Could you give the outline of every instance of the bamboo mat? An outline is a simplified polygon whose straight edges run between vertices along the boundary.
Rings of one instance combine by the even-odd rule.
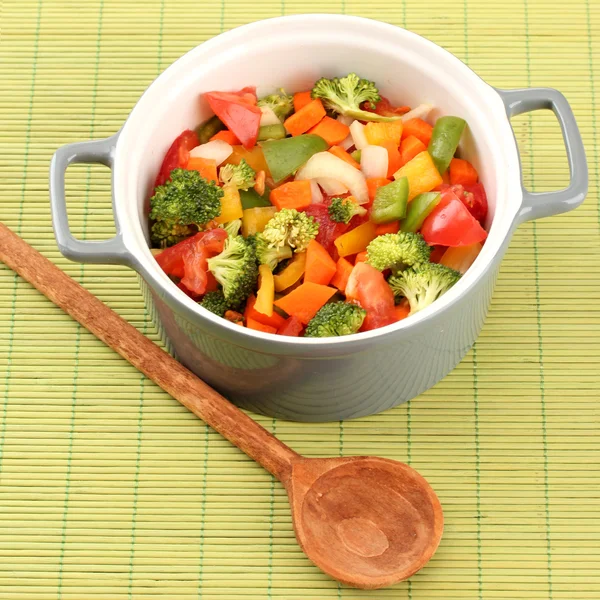
[[[5,268],[0,267],[0,596],[2,600],[235,599],[511,599],[600,599],[600,422],[597,399],[600,389],[600,222],[597,120],[600,77],[600,3],[594,0],[419,1],[317,2],[162,0],[5,0],[0,6],[0,160],[2,179],[0,218],[151,338],[158,336],[144,309],[135,274],[122,267],[72,264],[59,256],[51,230],[47,186],[48,163],[55,148],[71,141],[108,136],[116,131],[141,93],[157,74],[188,49],[226,29],[263,17],[304,12],[343,12],[380,19],[419,32],[458,55],[490,83],[499,87],[551,86],[562,90],[571,102],[586,142],[591,180],[589,197],[577,212],[521,226],[504,261],[488,321],[475,348],[446,380],[410,403],[377,416],[341,423],[306,425],[258,419],[298,451],[310,456],[376,454],[409,462],[431,481],[445,508],[446,530],[440,549],[430,564],[410,581],[380,592],[363,592],[337,585],[311,565],[296,546],[282,486]],[[514,120],[528,186],[537,191],[562,187],[569,176],[558,126],[551,115],[538,114]],[[106,239],[112,231],[108,170],[75,165],[68,174],[70,218],[77,235],[87,239]]]

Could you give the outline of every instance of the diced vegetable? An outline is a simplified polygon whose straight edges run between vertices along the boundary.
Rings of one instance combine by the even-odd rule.
[[[238,165],[228,164],[220,168],[219,175],[219,179],[225,186],[232,185],[239,189],[247,190],[255,185],[256,173],[244,159]]]
[[[390,233],[397,233],[400,229],[400,221],[393,221],[391,222],[379,225],[376,228],[376,236],[384,235]]]
[[[312,90],[302,92],[298,92],[294,94],[293,99],[294,110],[297,112],[301,110],[301,109],[312,101],[311,92]]]
[[[395,172],[403,165],[400,152],[398,147],[395,143],[391,142],[387,142],[381,145],[386,149],[388,156],[388,167],[386,176],[389,178],[392,178]]]
[[[260,332],[273,334],[277,333],[277,329],[275,327],[269,326],[259,322],[252,318],[246,318],[246,327],[253,330],[260,331]]]
[[[227,143],[232,146],[232,147],[236,145],[240,145],[239,139],[230,131],[226,129],[222,129],[224,130],[219,131],[212,136],[209,141],[221,140]]]
[[[297,337],[303,332],[304,328],[302,324],[297,318],[292,316],[287,319],[281,327],[277,330],[277,334],[286,336]]]
[[[352,157],[353,161],[354,159],[360,166],[361,154],[361,150],[357,150],[359,149],[355,150],[349,155]]]
[[[463,184],[463,193],[458,193],[458,189],[454,192],[459,196],[459,199],[463,202],[470,212],[482,225],[486,219],[488,211],[488,204],[485,190],[482,184],[478,182],[474,184]],[[452,186],[453,190],[459,186]]]
[[[217,166],[215,160],[206,158],[190,157],[187,163],[186,170],[198,171],[203,178],[209,180],[217,182],[218,181],[217,172]]]
[[[367,251],[364,251],[357,253],[354,260],[354,264],[356,264],[360,262],[367,262],[368,258],[368,253]]]
[[[374,108],[368,105],[368,103],[364,105],[364,109],[370,112],[374,112],[380,115],[385,116],[393,116],[404,115],[410,111],[410,106],[393,106],[389,100],[385,97],[381,95],[381,98],[376,104]]]
[[[272,190],[270,194],[271,203],[279,210],[286,208],[292,208],[298,210],[308,207],[312,202],[311,184],[309,180],[303,181],[294,181],[286,183]]]
[[[466,160],[457,158],[453,158],[450,163],[449,170],[450,183],[453,185],[459,184],[464,185],[476,184],[478,180],[478,173],[472,164]]]
[[[328,150],[333,155],[343,160],[354,167],[360,170],[360,163],[355,160],[347,151],[339,146],[335,145]]]
[[[224,123],[215,115],[196,128],[196,132],[198,137],[198,143],[203,144],[209,141],[219,132],[226,129]]]
[[[269,266],[265,264],[261,264],[259,267],[258,289],[256,298],[256,302],[254,307],[256,311],[269,317],[273,315],[274,289],[274,279],[273,274]]]
[[[441,196],[440,192],[427,192],[417,196],[409,203],[406,216],[400,224],[400,230],[407,232],[415,232],[419,230],[427,217],[440,202]]]
[[[306,252],[299,252],[294,253],[293,257],[289,264],[280,272],[274,275],[274,284],[276,292],[283,292],[293,285],[298,282],[305,272],[306,260]]]
[[[368,192],[365,178],[363,174],[345,161],[328,152],[320,152],[313,155],[303,167],[298,172],[296,176],[296,180],[304,180],[316,178],[331,178],[341,183],[348,188],[359,204],[363,204],[368,202]]]
[[[265,207],[260,206],[243,210],[242,221],[242,236],[247,237],[256,233],[262,233],[266,225],[274,215],[277,210],[276,207],[270,205]]]
[[[222,92],[207,92],[204,96],[215,114],[227,127],[241,141],[243,146],[248,149],[253,147],[256,143],[262,113],[258,107],[248,103],[248,99],[232,93]]]
[[[361,150],[369,144],[364,130],[365,126],[359,121],[354,121],[349,127],[356,149]]]
[[[374,223],[379,224],[388,223],[393,221],[397,221],[405,216],[408,202],[409,186],[408,180],[405,176],[395,181],[377,189],[371,209],[371,219]]]
[[[370,242],[376,237],[376,225],[369,221],[345,233],[335,240],[335,245],[338,251],[340,257],[352,255],[365,250]]]
[[[233,147],[225,141],[217,139],[198,146],[194,148],[190,151],[190,158],[201,158],[214,160],[217,166],[221,165],[233,152]]]
[[[336,271],[336,264],[322,245],[313,239],[309,244],[306,253],[306,264],[304,281],[327,285],[329,284]]]
[[[296,252],[302,252],[306,250],[310,241],[318,235],[319,226],[315,219],[304,211],[299,211],[292,208],[283,208],[277,212],[266,226],[263,232],[263,237],[267,241],[268,245],[274,248],[281,248],[284,246],[288,246]],[[307,209],[311,208],[310,203]]]
[[[366,178],[380,178],[387,177],[388,169],[388,154],[386,149],[381,146],[368,145],[361,150],[361,170]]]
[[[405,122],[414,119],[426,119],[432,110],[433,106],[429,104],[422,104],[402,115],[402,121]]]
[[[431,191],[442,183],[441,175],[435,166],[429,152],[426,151],[419,154],[395,173],[393,177],[397,180],[403,177],[407,177],[409,185],[409,201],[418,195],[422,193]]]
[[[401,119],[396,121],[387,123],[378,123],[370,122],[365,125],[364,132],[369,145],[377,145],[384,146],[389,142],[396,146],[396,148],[400,145],[400,141],[403,129],[403,125]]]
[[[261,112],[260,127],[265,127],[273,125],[281,125],[281,121],[270,106],[262,105],[264,106],[258,106]]]
[[[258,100],[257,106],[262,110],[264,108],[269,108],[280,123],[291,114],[294,110],[292,97],[286,93],[284,89],[280,88],[279,92],[278,92],[265,96]],[[267,122],[263,123],[261,121],[261,125],[267,125]],[[267,119],[271,120],[270,115]]]
[[[311,191],[311,204],[319,204],[323,202],[323,195],[320,187],[316,179],[309,180]]]
[[[436,121],[428,147],[428,151],[431,156],[436,167],[440,173],[444,173],[447,169],[456,151],[462,134],[466,126],[466,121],[462,118],[451,116],[446,116],[440,118]]]
[[[248,190],[239,190],[242,207],[244,210],[257,207],[268,207],[272,206],[269,199],[269,193],[268,189],[263,195],[259,195],[256,190],[252,188]]]
[[[316,179],[316,180],[323,190],[328,196],[342,195],[348,193],[348,187],[335,179],[328,177],[320,177]]]
[[[411,135],[404,139],[402,141],[400,145],[401,165],[402,166],[406,164],[416,156],[427,149],[426,145],[417,138]]]
[[[281,309],[291,316],[294,316],[304,324],[308,324],[322,306],[336,293],[336,289],[331,287],[310,282],[305,282],[284,296],[275,301],[275,306]]]
[[[241,219],[243,216],[243,211],[239,191],[234,185],[227,185],[223,188],[224,194],[221,200],[221,213],[215,220],[218,224],[223,224],[236,219]]]
[[[356,303],[344,302],[333,302],[324,305],[311,320],[308,325],[305,332],[305,337],[334,337],[354,334],[358,332],[366,316],[366,311]]]
[[[376,194],[378,188],[386,185],[390,183],[390,180],[386,178],[371,178],[366,180],[367,184],[369,201],[372,202],[374,201]]]
[[[326,116],[326,112],[320,99],[314,99],[299,110],[286,119],[284,123],[285,129],[293,136],[297,136],[305,133],[319,122],[322,118]]]
[[[186,130],[179,135],[172,144],[166,154],[154,184],[155,188],[166,183],[170,176],[172,170],[179,168],[186,168],[189,158],[191,150],[199,144],[198,134],[191,130]]]
[[[266,184],[266,175],[265,171],[260,171],[255,174],[255,182],[253,188],[256,193],[260,196],[262,196],[265,194]]]
[[[309,134],[278,140],[269,141],[261,143],[262,151],[272,177],[276,183],[284,179],[293,173],[310,159],[314,155],[327,149],[327,143],[321,137]]]
[[[282,139],[286,137],[286,131],[284,127],[280,122],[276,124],[261,126],[259,130],[258,137],[258,141],[274,140],[278,140]]]
[[[270,172],[261,146],[255,146],[250,151],[241,146],[234,146],[232,155],[226,160],[226,164],[231,164],[238,165],[243,159],[257,172],[264,170],[268,176]]]
[[[471,214],[465,206],[454,194],[450,193],[438,205],[424,221],[421,232],[428,244],[433,245],[441,245],[450,247],[471,245],[485,240],[488,234]]]
[[[285,323],[285,319],[274,310],[270,316],[257,311],[255,307],[257,300],[256,296],[252,295],[248,297],[244,314],[245,319],[251,318],[265,325],[277,328],[281,327]]]
[[[326,115],[320,122],[309,130],[309,133],[320,136],[331,146],[341,143],[349,135],[350,131],[348,126]]]
[[[351,272],[352,272],[353,266],[348,260],[344,258],[340,258],[336,264],[336,272],[330,282],[330,284],[336,287],[340,292],[345,293],[346,286]]]
[[[409,120],[404,121],[404,125],[402,135],[402,139],[413,136],[420,140],[427,147],[433,134],[433,127],[428,123],[422,119],[418,118],[414,118]]]
[[[397,321],[403,320],[405,318],[409,316],[410,312],[410,306],[407,302],[403,302],[395,306],[395,313]]]
[[[479,242],[471,245],[456,247],[450,247],[446,249],[439,262],[441,264],[464,274],[473,263],[479,254],[482,248],[482,244]]]
[[[394,295],[381,272],[365,262],[360,262],[354,266],[346,287],[346,296],[348,300],[356,300],[367,311],[367,315],[360,331],[365,331],[388,325],[396,321],[395,304]]]

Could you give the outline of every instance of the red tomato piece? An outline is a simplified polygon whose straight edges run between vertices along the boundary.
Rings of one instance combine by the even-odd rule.
[[[202,237],[196,240],[196,242],[187,246],[182,256],[184,265],[184,276],[180,281],[187,289],[196,294],[200,295],[206,293],[208,286],[208,274],[207,259],[222,252],[227,234],[224,229],[217,228],[201,233]]]
[[[256,144],[260,123],[262,113],[256,105],[256,96],[253,97],[254,102],[250,103],[251,92],[243,91],[235,93],[225,92],[209,92],[204,95],[211,108],[216,115],[239,140],[246,149],[250,149]]]
[[[367,111],[375,113],[382,116],[392,116],[401,115],[405,114],[410,111],[410,106],[405,106],[397,107],[393,106],[387,98],[381,96],[380,100],[376,105],[374,109],[371,106],[369,102],[364,102],[362,108]]]
[[[297,337],[303,332],[304,328],[303,324],[296,317],[292,316],[285,321],[285,323],[277,330],[277,334],[282,335],[288,336]]]
[[[334,260],[338,259],[337,251],[334,242],[341,234],[348,230],[350,224],[339,223],[332,221],[329,216],[327,205],[319,203],[308,206],[304,211],[308,215],[312,216],[319,225],[319,230],[316,241],[324,247]]]
[[[185,168],[189,159],[191,149],[195,148],[200,143],[196,132],[191,130],[186,130],[175,139],[167,152],[155,181],[155,187],[162,185],[170,178],[171,171],[177,168]]]
[[[480,223],[484,222],[488,212],[488,204],[485,190],[482,184],[479,182],[475,184],[453,184],[455,185],[441,184],[437,189],[443,193],[448,190],[453,192],[460,201],[466,206],[469,211]]]
[[[350,275],[346,288],[346,299],[355,300],[368,312],[360,331],[367,331],[388,325],[397,321],[394,296],[382,273],[366,263],[360,261],[354,267]]]
[[[450,190],[442,192],[442,198],[439,204],[425,220],[420,231],[425,241],[430,245],[437,245],[453,247],[469,245],[485,241],[487,233],[469,211],[463,202]]]

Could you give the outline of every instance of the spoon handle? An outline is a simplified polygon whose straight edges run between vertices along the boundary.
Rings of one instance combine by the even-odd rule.
[[[276,438],[260,425],[228,401],[118,315],[3,224],[0,222],[0,260],[35,287],[43,294],[119,354],[183,405],[285,484],[291,473],[291,463],[300,456]]]

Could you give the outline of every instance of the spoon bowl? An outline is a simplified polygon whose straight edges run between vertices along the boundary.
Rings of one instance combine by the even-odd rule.
[[[313,459],[300,458],[292,463],[291,477],[286,486],[290,501],[297,540],[309,559],[322,570],[343,583],[365,589],[374,589],[390,585],[410,577],[426,564],[439,545],[443,530],[443,515],[440,503],[435,493],[424,478],[408,465],[396,461],[375,457]]]

